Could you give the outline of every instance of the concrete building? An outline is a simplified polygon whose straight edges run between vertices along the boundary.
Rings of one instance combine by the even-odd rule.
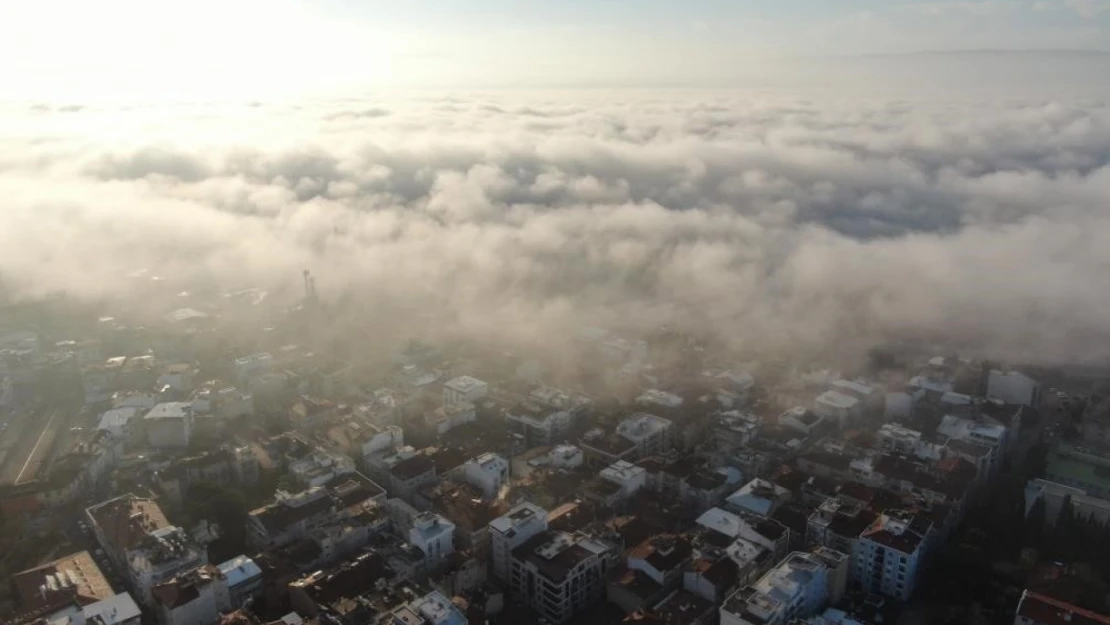
[[[808,436],[819,425],[824,421],[824,418],[809,410],[803,407],[796,407],[783,412],[778,418],[779,424],[783,426],[791,429],[803,435]]]
[[[932,522],[924,516],[905,511],[890,510],[880,515],[861,535],[852,555],[852,568],[850,578],[855,586],[867,592],[878,593],[903,601],[908,600],[914,590],[934,532]]]
[[[230,611],[231,607],[226,580],[217,568],[207,564],[154,586],[151,590],[154,608],[160,625],[215,625],[219,619],[221,612]]]
[[[1044,479],[1059,484],[1082,489],[1090,496],[1110,499],[1110,456],[1097,450],[1059,443],[1049,450]]]
[[[474,404],[488,395],[488,384],[471,376],[458,376],[444,383],[443,405],[448,406],[460,403]]]
[[[263,587],[263,580],[261,568],[249,557],[241,555],[216,566],[225,579],[230,603],[233,608],[241,606],[248,600],[261,594]]]
[[[382,621],[383,625],[467,625],[467,619],[460,609],[453,604],[451,600],[438,591],[434,591],[393,610],[387,619]]]
[[[310,488],[324,485],[337,477],[354,473],[357,469],[352,459],[346,455],[338,452],[317,447],[303,456],[290,462],[288,466],[289,473],[303,488]]]
[[[1025,488],[1025,513],[1027,517],[1038,500],[1044,501],[1045,511],[1044,519],[1046,526],[1053,526],[1059,518],[1064,499],[1068,497],[1073,510],[1078,517],[1085,518],[1100,524],[1110,521],[1110,500],[1089,495],[1084,489],[1058,484],[1039,477],[1028,482]]]
[[[425,420],[429,428],[441,436],[455,428],[465,424],[475,422],[477,415],[475,404],[467,402],[458,402],[450,404],[446,404],[426,414]]]
[[[548,622],[556,625],[569,622],[574,615],[594,603],[604,592],[607,572],[614,566],[618,556],[612,545],[583,533],[574,534],[548,531],[536,535],[512,550],[510,586],[514,596]]]
[[[621,499],[627,499],[646,486],[647,475],[644,468],[625,461],[619,461],[602,470],[599,475],[603,479],[620,487]]]
[[[1002,400],[1006,403],[1035,407],[1039,407],[1042,401],[1041,386],[1037,381],[1017,371],[1009,371],[991,370],[988,376],[987,391],[988,396]]]
[[[499,497],[502,492],[509,485],[509,462],[497,454],[487,452],[463,464],[463,472],[466,482],[480,489],[486,499],[493,499]]]
[[[440,561],[448,555],[454,552],[454,541],[455,524],[443,517],[433,512],[422,512],[414,518],[408,536],[409,543],[421,550],[429,561],[433,563]]]
[[[49,625],[140,625],[142,613],[140,608],[128,593],[123,592],[84,606],[72,606],[68,609],[54,614],[49,621]]]
[[[239,384],[246,385],[252,377],[259,375],[268,371],[273,367],[275,360],[273,356],[267,352],[264,352],[234,359],[233,366],[236,377]]]
[[[647,413],[638,413],[621,421],[617,426],[616,431],[618,435],[634,443],[636,447],[637,454],[641,456],[664,453],[672,448],[672,440],[673,422],[668,419]]]
[[[828,568],[820,559],[809,553],[794,552],[759,579],[756,583],[738,590],[720,607],[720,625],[784,625],[794,618],[807,617],[819,612],[828,599]]]
[[[511,561],[512,551],[535,536],[547,530],[548,524],[548,512],[541,507],[525,502],[512,509],[509,513],[494,520],[490,524],[492,570],[495,577],[503,581],[509,581],[512,568]]]
[[[813,412],[817,415],[831,421],[842,428],[858,421],[862,414],[862,403],[855,396],[835,390],[829,390],[815,398]]]
[[[143,424],[149,446],[156,448],[184,448],[188,447],[191,437],[194,419],[190,404],[186,402],[168,402],[156,405],[143,417]]]
[[[102,413],[97,428],[107,433],[118,440],[130,440],[134,434],[139,419],[140,409],[133,407],[124,407],[122,408],[115,408]]]
[[[84,606],[112,597],[115,593],[88,551],[80,551],[55,560],[47,564],[12,575],[11,582],[22,612],[54,612],[72,604]]]
[[[790,491],[767,480],[756,478],[745,484],[726,499],[726,508],[736,512],[749,512],[763,516],[772,516],[779,507],[790,499],[792,495]]]

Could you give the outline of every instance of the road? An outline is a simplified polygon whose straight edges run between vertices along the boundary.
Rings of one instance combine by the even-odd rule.
[[[49,457],[60,428],[65,424],[65,419],[58,419],[59,411],[54,409],[46,420],[41,432],[31,447],[26,459],[15,477],[14,484],[19,485],[34,480]]]
[[[7,427],[0,435],[0,485],[6,485],[15,484],[17,480],[24,471],[33,448],[46,429],[47,423],[39,411],[29,409],[17,413],[11,417]]]

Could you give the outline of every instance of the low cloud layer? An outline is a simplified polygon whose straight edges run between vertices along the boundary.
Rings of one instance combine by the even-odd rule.
[[[143,266],[173,276],[214,279],[223,287],[299,285],[303,268],[312,268],[324,298],[361,301],[367,327],[414,305],[476,336],[554,337],[580,323],[670,324],[705,329],[734,348],[853,355],[884,341],[920,337],[1024,361],[1103,357],[1110,326],[1110,111],[1102,100],[1074,98],[975,102],[848,98],[787,98],[766,94],[587,92],[572,94],[467,94],[450,97],[365,98],[235,107],[182,106],[120,110],[75,105],[7,110],[0,124],[0,266],[4,286],[25,298],[60,289],[88,298],[131,293],[127,274]]]

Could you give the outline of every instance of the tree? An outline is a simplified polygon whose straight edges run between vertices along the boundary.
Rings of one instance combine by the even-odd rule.
[[[239,492],[221,485],[208,482],[201,482],[189,489],[187,511],[193,524],[205,519],[218,525],[220,530],[220,538],[211,545],[210,552],[214,559],[222,560],[244,553],[246,548],[246,524],[249,513],[246,498]]]
[[[1043,497],[1038,497],[1027,514],[1025,520],[1024,545],[1040,549],[1042,545],[1046,520],[1046,505]]]

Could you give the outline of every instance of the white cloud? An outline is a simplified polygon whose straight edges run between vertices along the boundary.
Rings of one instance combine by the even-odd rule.
[[[10,111],[6,124],[23,132],[0,145],[0,276],[6,286],[29,296],[61,288],[85,297],[135,293],[125,276],[140,266],[185,279],[215,278],[226,288],[250,284],[283,285],[295,293],[303,267],[312,267],[329,301],[352,295],[371,311],[357,320],[363,330],[409,320],[411,306],[444,313],[461,332],[548,341],[576,323],[601,318],[632,324],[696,324],[736,347],[853,354],[884,340],[920,336],[1015,357],[1053,359],[1098,353],[1110,330],[1109,218],[1103,206],[1110,191],[1110,111],[1101,100],[1068,98],[975,101],[789,97],[728,93],[577,92],[573,94],[471,94],[223,109],[181,108],[126,116],[92,108],[72,112]]]

